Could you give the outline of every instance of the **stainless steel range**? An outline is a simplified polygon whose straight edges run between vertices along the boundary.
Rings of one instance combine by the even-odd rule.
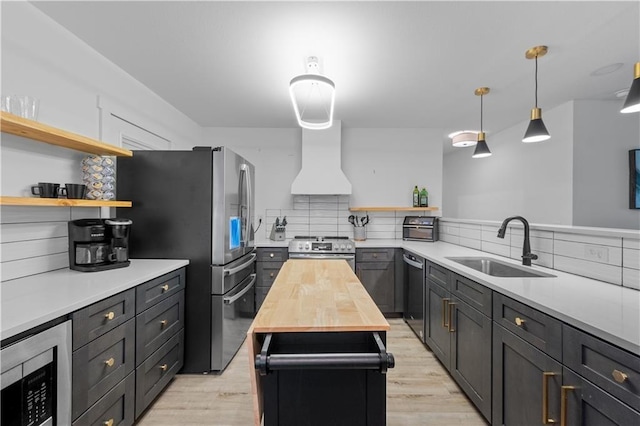
[[[289,259],[323,259],[346,260],[350,267],[355,271],[355,243],[347,237],[332,236],[328,237],[304,236],[295,236],[288,246]]]

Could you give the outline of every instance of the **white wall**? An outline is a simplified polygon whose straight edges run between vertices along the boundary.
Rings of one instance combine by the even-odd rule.
[[[581,101],[575,101],[574,111],[573,226],[609,227],[628,229],[640,229],[640,210],[629,209],[629,180],[628,151],[632,149],[640,149],[640,114],[623,114],[619,112],[621,105],[620,101]]]
[[[474,147],[460,148],[444,156],[443,216],[449,218],[492,220],[500,220],[513,215],[523,215],[532,223],[572,225],[573,141],[573,103],[569,102],[553,109],[543,111],[543,118],[552,138],[542,143],[521,143],[528,120],[498,133],[487,133],[487,142],[493,156],[477,159],[471,158]]]

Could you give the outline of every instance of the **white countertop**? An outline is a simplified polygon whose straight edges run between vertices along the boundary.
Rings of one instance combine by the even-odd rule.
[[[0,300],[0,338],[5,339],[57,318],[172,271],[187,265],[189,260],[157,259],[132,259],[129,267],[97,272],[81,272],[68,269],[63,269],[4,282],[1,285]]]
[[[489,276],[448,259],[446,257],[480,256],[492,258],[516,265],[522,264],[515,260],[468,248],[443,242],[416,242],[397,239],[371,239],[363,241],[356,241],[356,248],[385,247],[402,248],[467,277],[494,290],[634,353],[640,354],[640,291],[619,286],[535,265],[531,269],[553,274],[557,277],[533,278],[505,278]]]

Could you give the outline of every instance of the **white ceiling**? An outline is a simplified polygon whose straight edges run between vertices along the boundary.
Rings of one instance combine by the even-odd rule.
[[[109,1],[37,2],[33,4],[202,126],[247,127],[297,127],[288,93],[289,79],[304,72],[305,57],[313,55],[320,58],[322,71],[336,83],[335,117],[346,127],[445,128],[445,132],[479,127],[479,99],[472,93],[476,87],[489,86],[492,92],[484,98],[484,127],[488,135],[527,119],[534,102],[534,62],[523,57],[528,48],[542,44],[549,45],[549,53],[539,60],[539,105],[544,111],[572,99],[616,99],[614,92],[629,87],[633,78],[633,64],[640,59],[640,10],[638,1],[506,2],[502,1],[318,2]],[[592,71],[616,63],[624,66],[605,76],[591,76]]]

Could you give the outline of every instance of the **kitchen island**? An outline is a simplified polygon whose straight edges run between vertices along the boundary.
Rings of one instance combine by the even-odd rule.
[[[256,369],[256,355],[260,354],[265,341],[269,336],[302,339],[303,346],[309,347],[308,337],[321,339],[336,337],[339,345],[352,338],[356,347],[367,344],[362,342],[365,335],[378,336],[383,343],[390,326],[356,276],[346,262],[341,260],[290,260],[285,263],[248,332],[249,361],[254,407],[254,420],[256,425],[260,425],[265,405],[264,384],[265,378]],[[377,409],[385,407],[385,390]],[[384,375],[376,374],[382,378],[383,391],[385,386]],[[324,410],[330,410],[334,408],[327,405]],[[352,346],[348,351],[353,352]],[[328,346],[335,346],[333,342]]]

